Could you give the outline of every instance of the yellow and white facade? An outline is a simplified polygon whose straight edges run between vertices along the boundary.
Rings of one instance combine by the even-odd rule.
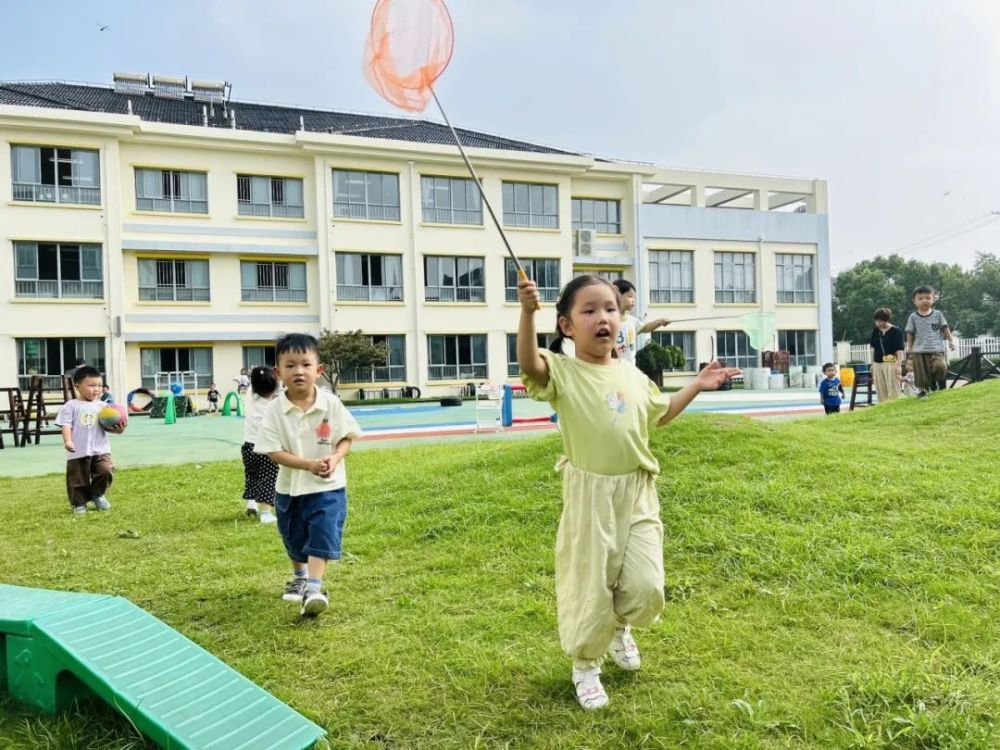
[[[117,398],[141,386],[152,387],[156,372],[196,371],[200,391],[211,382],[227,392],[242,367],[273,361],[273,339],[284,331],[359,330],[390,345],[388,366],[350,375],[340,388],[348,398],[358,389],[418,387],[426,394],[449,394],[470,382],[513,380],[511,338],[517,328],[518,308],[509,289],[506,252],[453,146],[311,131],[280,133],[153,122],[135,115],[0,104],[0,385],[24,384],[30,374],[59,375],[80,355],[102,368]],[[574,274],[591,271],[636,282],[641,306],[652,316],[695,320],[666,328],[690,355],[691,366],[673,376],[681,381],[715,354],[741,356],[733,315],[763,308],[776,312],[779,328],[800,345],[812,335],[813,359],[822,362],[831,343],[825,182],[681,171],[597,160],[591,156],[472,147],[467,151],[519,257],[547,290],[537,329],[555,330],[554,295]],[[791,199],[806,210],[787,213],[779,196]]]

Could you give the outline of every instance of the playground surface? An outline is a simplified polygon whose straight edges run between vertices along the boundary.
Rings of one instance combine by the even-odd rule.
[[[203,463],[238,459],[243,437],[243,418],[213,414],[179,419],[174,425],[165,425],[163,420],[134,415],[125,434],[112,437],[112,449],[116,468],[162,464]],[[555,425],[548,421],[516,424],[500,433],[490,423],[493,414],[481,411],[479,417],[483,429],[476,431],[476,404],[468,399],[461,406],[443,407],[434,402],[349,407],[365,434],[353,450],[404,444],[416,440],[444,441],[494,439],[498,437],[520,437],[554,429]],[[687,412],[716,412],[746,415],[758,419],[787,419],[823,413],[815,393],[811,390],[703,392],[688,408]],[[63,472],[64,453],[59,435],[41,436],[40,444],[25,447],[0,449],[0,477],[36,476]],[[549,405],[526,398],[514,400],[514,418],[543,418],[552,414]]]

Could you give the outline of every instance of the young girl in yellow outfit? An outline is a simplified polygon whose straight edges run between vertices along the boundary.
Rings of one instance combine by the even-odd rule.
[[[649,446],[649,428],[664,425],[680,413],[701,390],[714,389],[740,372],[714,362],[702,370],[693,382],[668,399],[638,368],[613,356],[621,317],[621,302],[616,288],[600,277],[585,274],[566,285],[557,303],[557,338],[552,348],[559,353],[563,337],[574,340],[575,358],[538,349],[534,315],[541,298],[533,281],[521,281],[518,286],[522,309],[516,348],[523,381],[531,398],[550,402],[558,415],[566,454],[556,466],[563,476],[563,509],[556,540],[556,593],[560,640],[564,649],[574,660],[572,675],[578,701],[585,710],[606,706],[608,697],[600,681],[601,664],[607,652],[622,669],[637,670],[641,659],[630,628],[651,625],[664,606],[663,531],[655,485],[659,465]]]

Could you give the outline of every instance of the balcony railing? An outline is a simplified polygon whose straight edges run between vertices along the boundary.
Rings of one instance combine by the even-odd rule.
[[[42,378],[42,389],[46,391],[61,391],[63,387],[63,376],[59,375],[43,375]],[[24,375],[22,374],[18,376],[19,388],[26,393],[30,390],[32,380],[37,375]]]
[[[136,206],[138,210],[183,213],[208,213],[208,200],[169,198],[158,198],[136,197]]]
[[[403,286],[378,286],[337,284],[337,299],[341,301],[391,301],[395,302],[403,300]]]
[[[360,383],[399,382],[406,380],[406,365],[393,365],[391,366],[376,366],[363,371],[356,369],[345,370],[341,375],[341,382],[345,384]]]
[[[104,295],[102,281],[42,280],[16,280],[15,285],[16,297],[102,299]]]
[[[429,380],[450,380],[483,379],[487,377],[487,364],[479,364],[477,365],[429,365],[428,372]]]
[[[455,224],[482,225],[483,221],[483,215],[481,210],[442,209],[425,207],[421,210],[425,222]]]
[[[139,287],[139,300],[144,301],[188,301],[205,302],[210,301],[210,288],[166,287]]]
[[[650,289],[650,303],[668,304],[689,303],[693,303],[693,290],[689,289],[672,290],[668,289]]]
[[[485,287],[426,286],[425,287],[425,301],[448,302],[485,302]]]
[[[255,288],[241,288],[241,297],[242,301],[256,302],[303,302],[307,301],[306,290],[302,289],[297,289],[259,287]]]
[[[557,287],[539,287],[538,291],[543,302],[554,302],[558,300],[560,289]],[[505,298],[507,302],[518,302],[518,292],[517,288],[507,287]]]
[[[360,219],[396,221],[400,220],[400,206],[359,204],[343,202],[334,202],[334,213],[336,217]]]
[[[13,187],[13,200],[22,201],[64,203],[91,205],[101,205],[100,187],[63,186],[14,182]]]
[[[304,209],[303,205],[269,204],[253,203],[242,200],[238,202],[238,213],[242,215],[272,217],[277,217],[300,218],[304,218]]]

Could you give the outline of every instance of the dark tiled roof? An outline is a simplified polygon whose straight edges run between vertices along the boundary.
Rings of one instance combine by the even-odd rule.
[[[387,117],[234,101],[230,101],[227,106],[234,111],[238,130],[291,134],[299,130],[300,118],[304,119],[305,129],[309,131],[432,144],[453,144],[452,136],[444,124],[425,120]],[[52,82],[0,83],[0,104],[42,107],[117,114],[127,114],[127,101],[132,100],[133,114],[146,121],[195,126],[203,126],[203,103],[189,97],[181,100],[156,97],[151,94],[117,94],[110,87]],[[578,155],[573,152],[464,129],[456,128],[464,145],[489,149],[553,154]],[[231,128],[231,121],[223,116],[222,106],[214,106],[214,116],[209,117],[209,127],[224,129]]]

